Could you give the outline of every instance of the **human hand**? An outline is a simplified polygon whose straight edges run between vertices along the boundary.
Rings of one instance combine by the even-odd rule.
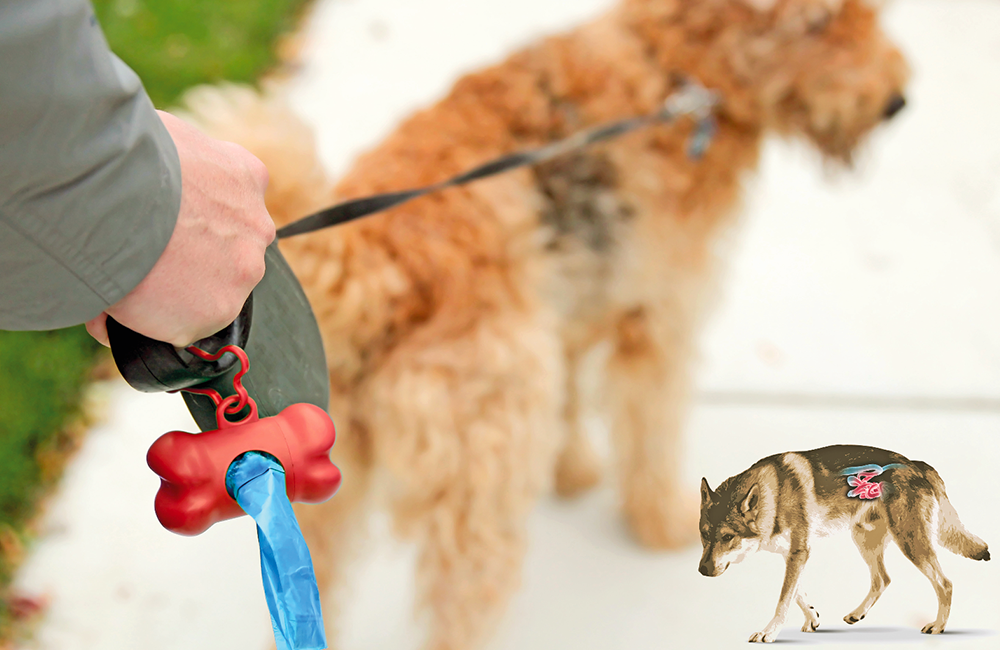
[[[86,324],[88,333],[108,347],[106,319],[109,314],[123,325],[145,336],[181,347],[217,332],[235,319],[251,291],[265,274],[264,252],[275,236],[275,227],[264,205],[264,193],[268,183],[268,173],[263,163],[239,145],[214,139],[172,115],[161,111],[160,116],[175,144],[180,161],[182,180],[181,206],[174,231],[165,250],[150,272],[128,295]]]

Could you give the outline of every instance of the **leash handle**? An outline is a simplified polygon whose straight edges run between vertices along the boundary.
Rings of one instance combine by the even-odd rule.
[[[253,309],[253,293],[251,293],[238,316],[231,324],[212,335],[196,342],[191,346],[205,352],[207,356],[201,356],[186,349],[177,348],[169,343],[149,338],[126,327],[109,316],[107,322],[109,342],[116,365],[122,375],[133,388],[142,392],[168,392],[194,387],[227,373],[240,362],[235,355],[220,355],[221,351],[228,346],[245,347],[249,338]]]

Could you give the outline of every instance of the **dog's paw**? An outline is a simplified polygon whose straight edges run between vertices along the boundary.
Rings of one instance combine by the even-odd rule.
[[[857,623],[865,618],[865,614],[858,615],[852,612],[852,613],[845,616],[843,620],[848,624],[852,625]]]
[[[814,632],[820,627],[818,612],[810,605],[809,611],[806,615],[806,620],[802,628],[802,632]]]
[[[590,445],[579,443],[571,446],[564,450],[557,463],[555,477],[555,488],[558,495],[564,498],[571,498],[579,495],[598,484],[601,478],[601,461]]]
[[[700,497],[692,494],[673,500],[653,499],[626,503],[626,518],[637,540],[645,547],[665,550],[680,548],[694,543],[699,537],[698,523],[700,514]]]
[[[924,626],[921,631],[924,634],[939,634],[943,632],[945,628],[945,624],[935,621]]]
[[[750,643],[773,643],[777,635],[777,631],[771,631],[766,630],[752,634],[749,640]]]

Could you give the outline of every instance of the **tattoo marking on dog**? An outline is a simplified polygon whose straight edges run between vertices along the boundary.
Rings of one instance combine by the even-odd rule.
[[[887,470],[904,467],[900,464],[891,464],[884,467],[876,464],[870,464],[865,466],[845,468],[840,474],[847,476],[847,483],[852,489],[847,492],[847,496],[868,500],[881,498],[883,491],[883,482],[871,483],[871,479],[882,474]]]

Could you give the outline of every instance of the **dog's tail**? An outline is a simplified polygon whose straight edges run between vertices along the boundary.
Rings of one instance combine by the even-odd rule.
[[[967,530],[960,520],[957,512],[945,495],[939,502],[940,508],[938,537],[941,545],[956,554],[975,560],[987,561],[991,559],[987,544],[981,539]]]
[[[967,530],[962,523],[957,512],[948,499],[943,481],[935,470],[924,463],[918,463],[922,465],[928,479],[931,483],[936,494],[939,507],[938,526],[937,534],[939,543],[945,548],[958,555],[975,560],[990,561],[990,555],[987,544],[981,539]]]

